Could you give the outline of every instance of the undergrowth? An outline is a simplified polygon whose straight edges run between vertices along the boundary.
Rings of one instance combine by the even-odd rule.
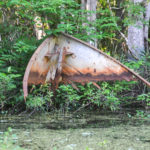
[[[117,23],[121,24],[117,16],[112,16],[111,11],[106,7],[101,6],[96,12],[88,12],[80,9],[80,5],[75,1],[69,0],[66,1],[62,0],[52,0],[50,4],[47,0],[42,1],[38,0],[33,2],[24,0],[20,1],[20,0],[11,1],[3,0],[0,3],[1,10],[0,17],[3,16],[3,22],[0,22],[1,37],[0,46],[0,86],[1,84],[0,93],[0,112],[18,112],[23,111],[26,109],[38,111],[48,111],[60,109],[60,110],[67,111],[77,110],[81,108],[94,109],[110,109],[112,112],[126,107],[140,107],[148,109],[150,104],[150,91],[143,83],[132,81],[128,82],[124,81],[104,82],[99,82],[100,89],[96,88],[91,82],[85,85],[76,84],[79,90],[75,90],[71,85],[60,85],[58,89],[54,93],[49,89],[50,85],[46,84],[39,87],[30,87],[31,91],[26,102],[23,100],[22,81],[26,66],[33,53],[39,45],[44,39],[38,41],[36,38],[34,28],[34,19],[37,14],[40,17],[44,26],[44,30],[47,36],[52,35],[56,35],[62,32],[68,33],[82,40],[87,41],[97,39],[98,46],[101,50],[118,58],[122,58],[123,53],[123,48],[120,43],[122,43],[122,39],[120,40],[118,36],[118,27],[121,31],[121,26],[116,26]],[[138,72],[146,79],[150,81],[150,56],[145,55],[140,61],[132,62],[123,61],[124,64]],[[93,13],[97,13],[97,19],[93,23],[87,21],[87,14],[91,14]],[[84,22],[87,26],[83,25]]]

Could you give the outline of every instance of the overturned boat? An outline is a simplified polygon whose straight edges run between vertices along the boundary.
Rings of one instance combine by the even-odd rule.
[[[78,39],[66,34],[62,33],[56,37],[57,36],[51,36],[45,39],[41,45],[37,49],[32,56],[27,66],[23,80],[23,84],[24,98],[26,98],[28,94],[28,85],[33,85],[43,84],[49,82],[53,84],[53,88],[57,88],[60,82],[71,84],[75,87],[74,82],[85,83],[91,82],[98,87],[96,83],[98,81],[122,80],[129,81],[138,79],[142,81],[150,87],[150,83],[140,76],[113,58],[107,55],[103,52],[88,44]]]

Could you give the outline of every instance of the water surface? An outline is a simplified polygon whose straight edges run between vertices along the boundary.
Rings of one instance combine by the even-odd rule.
[[[150,119],[136,119],[128,118],[125,114],[99,113],[88,113],[82,113],[74,115],[72,114],[63,114],[59,113],[55,114],[40,114],[28,117],[28,115],[22,116],[0,116],[0,135],[2,139],[5,133],[10,126],[13,132],[7,136],[11,138],[11,142],[14,146],[11,150],[17,145],[21,148],[28,150],[150,150]],[[4,144],[0,142],[0,150],[4,150]],[[9,138],[7,142],[9,144]],[[7,149],[9,150],[9,146]]]

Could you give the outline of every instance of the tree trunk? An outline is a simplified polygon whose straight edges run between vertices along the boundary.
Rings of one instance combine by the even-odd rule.
[[[140,59],[142,54],[143,54],[145,48],[144,45],[144,26],[142,22],[142,21],[144,18],[144,14],[141,12],[139,16],[134,16],[134,14],[130,14],[130,11],[129,13],[129,17],[133,19],[134,20],[134,24],[130,25],[129,24],[128,31],[128,46],[130,50],[131,55],[129,55],[129,59],[130,58],[133,56],[139,59]],[[135,5],[140,3],[144,1],[145,0],[131,0]]]
[[[145,8],[145,12],[143,13],[142,11],[141,14],[138,16],[134,16],[134,14],[130,14],[129,12],[129,17],[133,17],[133,19],[135,22],[134,24],[130,25],[129,24],[128,31],[128,46],[130,50],[130,54],[131,52],[133,57],[134,56],[139,59],[141,58],[141,55],[147,51],[148,53],[148,35],[149,27],[150,11],[150,2],[146,0],[131,0],[135,5],[138,4],[144,4]],[[143,23],[143,19],[146,23],[146,24]],[[128,57],[131,58],[131,55]]]
[[[144,43],[145,49],[148,53],[149,46],[148,48],[148,32],[149,26],[150,12],[150,2],[146,2],[145,5],[146,10],[145,14],[145,18],[146,24],[144,27]]]
[[[92,11],[96,13],[88,14],[88,16],[87,18],[88,22],[92,22],[91,23],[95,21],[96,19],[96,14],[97,0],[81,0],[81,9],[83,10]],[[97,47],[97,39],[91,39],[93,40],[89,41],[90,44],[96,47]],[[90,26],[90,29],[95,31],[96,29],[95,28]],[[90,31],[86,34],[90,35],[91,34]],[[83,23],[83,25],[87,25],[89,24]]]

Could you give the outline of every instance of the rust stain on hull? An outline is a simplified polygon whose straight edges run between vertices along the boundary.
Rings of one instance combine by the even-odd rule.
[[[91,76],[91,74],[89,74],[81,75],[83,74],[79,75],[69,76],[63,75],[62,77],[72,81],[81,83],[82,82],[98,81],[110,81],[121,80],[119,81],[124,80],[129,81],[136,80],[136,79],[132,77],[132,76],[127,73],[123,73],[119,75],[114,74],[108,75],[102,74],[95,76]]]
[[[53,89],[57,88],[60,82],[72,84],[73,87],[77,89],[77,88],[73,82],[78,82],[84,84],[88,82],[92,82],[96,87],[101,88],[94,82],[100,81],[123,80],[129,81],[138,79],[142,81],[150,87],[150,83],[140,76],[122,64],[118,61],[95,48],[82,41],[75,38],[69,35],[63,33],[56,37],[52,36],[48,38],[40,45],[31,58],[26,69],[23,81],[24,98],[26,98],[28,94],[28,85],[32,85],[43,84],[47,82],[51,82],[53,86]]]

